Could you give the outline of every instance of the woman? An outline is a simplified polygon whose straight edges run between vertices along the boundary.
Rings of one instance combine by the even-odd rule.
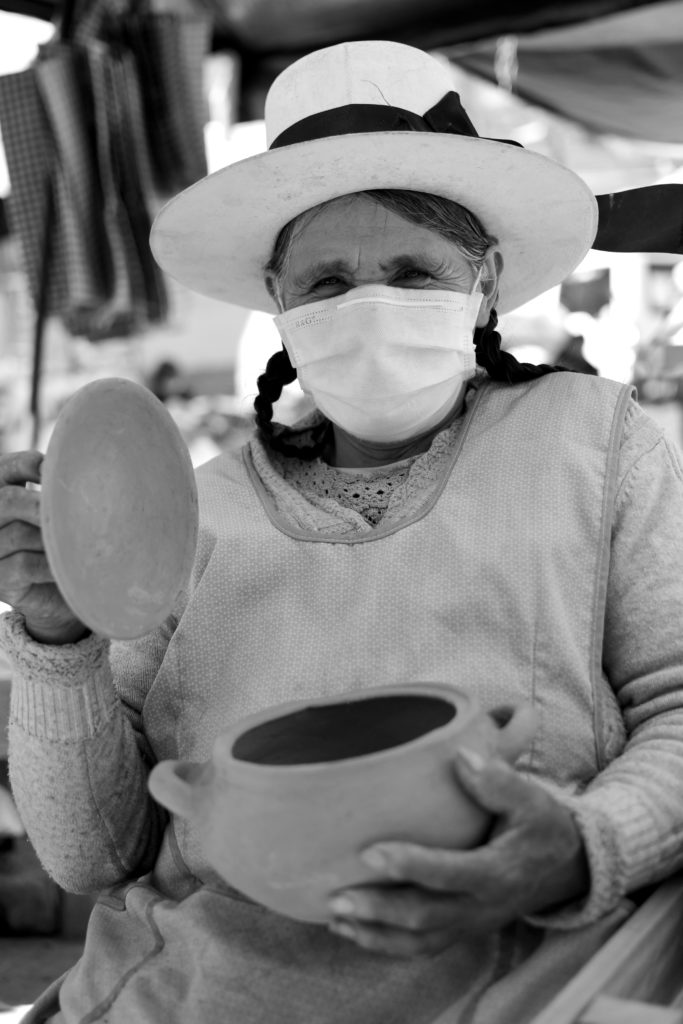
[[[273,85],[267,103],[270,151],[204,179],[167,206],[154,227],[154,250],[165,269],[207,294],[275,312],[284,345],[258,380],[258,434],[239,456],[222,455],[198,471],[202,528],[192,580],[167,623],[146,638],[109,646],[75,620],[50,580],[39,531],[38,495],[15,485],[39,478],[39,452],[3,459],[0,595],[16,608],[1,621],[3,642],[15,665],[11,734],[13,788],[26,826],[46,867],[68,890],[98,892],[82,960],[33,1008],[32,1021],[179,1021],[490,1024],[528,1021],[628,914],[629,893],[683,864],[683,662],[680,518],[683,476],[676,452],[622,385],[519,363],[501,351],[495,316],[560,281],[580,261],[596,234],[595,199],[574,173],[508,142],[478,139],[439,61],[399,44],[360,42],[322,50],[292,65]],[[161,758],[205,759],[218,732],[250,712],[289,699],[420,679],[450,680],[472,691],[486,707],[526,699],[539,715],[533,744],[516,767],[459,756],[454,776],[497,820],[487,843],[467,853],[387,841],[365,852],[388,884],[334,894],[328,928],[287,920],[243,898],[213,873],[189,824],[166,816],[145,788],[150,765]],[[295,374],[317,405],[309,420],[288,430],[274,423],[272,404]]]

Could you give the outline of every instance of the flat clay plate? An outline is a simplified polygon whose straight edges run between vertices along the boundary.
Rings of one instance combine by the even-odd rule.
[[[43,462],[41,482],[41,520],[47,559],[56,582],[73,613],[93,631],[109,638],[130,639],[144,635],[164,621],[191,572],[197,539],[198,513],[196,484],[189,452],[170,413],[148,389],[127,379],[107,378],[83,386],[69,399],[58,416]]]

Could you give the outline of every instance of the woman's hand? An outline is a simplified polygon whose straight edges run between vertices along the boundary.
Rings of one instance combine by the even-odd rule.
[[[496,930],[514,920],[588,894],[589,873],[583,844],[571,814],[540,785],[526,780],[500,758],[486,762],[467,751],[458,755],[454,767],[458,781],[477,803],[495,815],[495,824],[487,844],[466,852],[431,848],[401,842],[383,842],[367,849],[362,857],[385,875],[387,884],[354,888],[337,893],[330,903],[334,918],[329,928],[369,950],[401,957],[437,952],[451,943],[458,934]]]
[[[25,615],[27,631],[37,640],[47,643],[69,643],[80,639],[88,630],[73,614],[64,600],[52,576],[45,553],[41,531],[40,506],[40,495],[38,491],[26,488],[26,482],[38,483],[43,455],[37,451],[25,451],[0,456],[0,599]]]

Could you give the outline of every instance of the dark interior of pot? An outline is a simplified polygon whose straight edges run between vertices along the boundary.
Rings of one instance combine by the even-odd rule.
[[[455,717],[456,708],[450,701],[433,696],[411,695],[393,695],[310,707],[271,720],[246,731],[233,743],[232,756],[239,760],[266,765],[296,765],[337,761],[373,754],[407,743],[445,725]]]

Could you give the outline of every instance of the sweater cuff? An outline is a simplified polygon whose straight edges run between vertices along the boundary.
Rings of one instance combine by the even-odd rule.
[[[582,838],[588,861],[591,882],[588,894],[583,898],[526,918],[529,923],[546,928],[569,930],[593,923],[614,910],[628,893],[652,881],[652,865],[656,855],[656,830],[647,807],[621,786],[604,785],[580,794],[572,794],[553,788],[553,794],[572,814]]]
[[[59,645],[44,644],[36,641],[26,632],[24,616],[16,611],[0,614],[0,645],[6,653],[13,669],[10,714],[11,724],[40,740],[63,741],[78,741],[95,736],[112,716],[117,699],[108,658],[109,641],[92,633],[76,643]]]

